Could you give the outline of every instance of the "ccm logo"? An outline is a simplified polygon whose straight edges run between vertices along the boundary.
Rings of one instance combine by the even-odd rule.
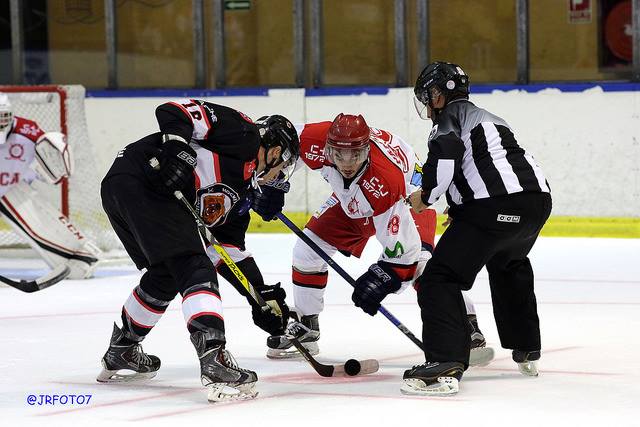
[[[520,216],[511,215],[499,214],[498,213],[497,220],[498,222],[517,223],[521,222],[520,221]]]

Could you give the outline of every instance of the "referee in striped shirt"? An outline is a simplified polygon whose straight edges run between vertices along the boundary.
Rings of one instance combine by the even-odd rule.
[[[411,394],[441,395],[454,394],[458,391],[458,382],[468,365],[470,346],[470,334],[467,328],[465,305],[460,291],[471,289],[479,270],[487,266],[495,319],[502,347],[513,350],[512,356],[523,374],[537,376],[535,361],[539,359],[541,346],[532,267],[527,257],[551,211],[550,189],[542,171],[529,153],[519,146],[509,125],[501,118],[476,106],[468,100],[470,79],[458,65],[444,62],[435,62],[427,66],[418,78],[414,89],[416,109],[422,118],[433,120],[433,127],[428,139],[428,157],[423,169],[422,190],[412,194],[408,200],[418,213],[445,194],[449,207],[450,224],[440,239],[423,274],[419,279],[418,300],[421,310],[426,363],[406,371],[402,391]]]

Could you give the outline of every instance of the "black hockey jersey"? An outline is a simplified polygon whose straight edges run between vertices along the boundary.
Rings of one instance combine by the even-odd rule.
[[[199,100],[189,99],[182,99],[160,105],[156,110],[156,116],[161,132],[152,134],[129,145],[119,152],[116,160],[107,175],[126,174],[144,177],[150,185],[154,185],[155,172],[149,164],[149,160],[160,155],[162,147],[162,135],[166,134],[178,136],[188,142],[197,153],[198,165],[194,174],[193,186],[184,194],[196,207],[209,225],[220,225],[225,222],[230,212],[246,197],[256,165],[260,141],[258,128],[249,117],[240,112],[228,107]]]
[[[424,203],[433,204],[445,191],[449,206],[455,206],[475,200],[523,192],[543,192],[550,193],[550,188],[541,169],[530,154],[520,147],[511,129],[503,119],[473,104],[465,99],[458,99],[449,103],[436,118],[429,137],[427,160],[423,168],[422,195]]]

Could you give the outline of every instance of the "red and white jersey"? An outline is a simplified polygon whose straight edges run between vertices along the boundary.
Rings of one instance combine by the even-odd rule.
[[[331,123],[327,121],[305,125],[297,129],[300,136],[300,159],[311,169],[320,171],[324,179],[331,185],[334,195],[320,210],[318,214],[330,207],[332,199],[337,199],[348,218],[368,218],[373,222],[377,239],[384,248],[379,260],[394,264],[411,265],[417,262],[421,248],[421,241],[409,208],[405,201],[407,196],[420,188],[421,178],[421,169],[413,149],[399,137],[381,129],[371,128],[370,141],[371,139],[369,165],[356,176],[345,189],[344,179],[335,167],[323,157],[327,133]]]
[[[10,188],[22,180],[30,181],[35,177],[35,173],[30,167],[35,157],[35,147],[37,139],[44,133],[40,128],[36,122],[19,117],[14,117],[14,121],[4,144],[0,144],[0,197],[8,192]]]

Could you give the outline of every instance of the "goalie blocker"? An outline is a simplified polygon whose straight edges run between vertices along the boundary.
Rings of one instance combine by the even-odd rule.
[[[67,265],[71,271],[68,279],[81,279],[90,277],[95,269],[101,251],[78,230],[69,219],[40,197],[36,191],[24,182],[20,182],[11,188],[5,195],[0,198],[0,212],[6,217],[7,221],[18,234],[25,238],[50,267],[54,268],[60,265]]]

